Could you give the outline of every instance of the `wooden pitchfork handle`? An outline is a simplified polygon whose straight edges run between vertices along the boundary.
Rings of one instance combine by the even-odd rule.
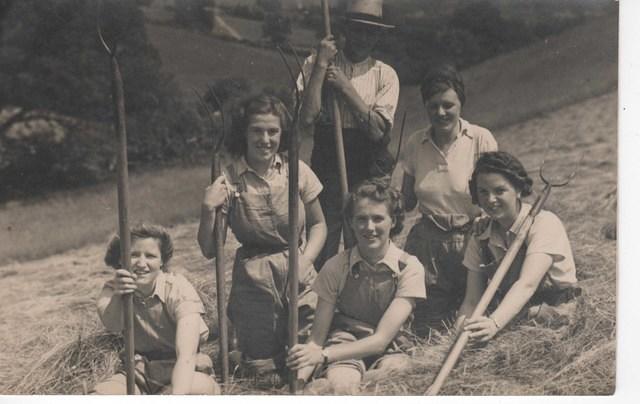
[[[299,315],[298,311],[299,259],[299,253],[298,249],[300,229],[299,212],[300,199],[299,194],[299,147],[298,130],[299,108],[301,104],[300,93],[296,84],[296,78],[281,48],[278,45],[277,49],[293,84],[296,98],[292,123],[292,129],[289,136],[288,143],[288,242],[289,249],[287,282],[288,310],[288,345],[293,348],[298,342],[298,327]],[[289,392],[294,395],[298,394],[302,383],[298,378],[298,371],[289,370]]]
[[[332,90],[328,95],[332,107],[334,122],[334,129],[336,149],[336,155],[338,167],[339,180],[341,196],[341,201],[345,200],[349,192],[346,168],[346,163],[343,137],[341,111],[339,107],[338,100],[335,93]],[[323,16],[325,31],[325,36],[331,36],[331,31],[330,14],[328,0],[322,0]]]
[[[224,247],[227,227],[226,220],[226,216],[223,212],[221,207],[218,207],[215,212],[214,227],[215,247],[216,255],[215,262],[216,282],[217,308],[219,331],[219,349],[221,358],[222,376],[223,385],[227,383],[229,378],[229,358],[228,325],[225,307],[226,305],[226,296],[225,283],[226,285]],[[213,152],[212,161],[212,182],[222,174],[220,161],[219,150]]]
[[[131,271],[130,249],[131,241],[128,216],[128,203],[129,197],[128,180],[127,138],[126,131],[124,91],[121,73],[116,55],[116,48],[114,44],[113,49],[108,46],[103,37],[99,19],[97,25],[99,39],[103,47],[110,58],[111,63],[112,87],[114,113],[116,117],[115,127],[118,140],[117,160],[118,172],[117,190],[120,246],[120,263],[122,268]],[[122,295],[124,316],[125,368],[126,374],[126,387],[128,396],[135,394],[135,360],[133,300],[133,293]],[[101,6],[97,17],[100,19]]]

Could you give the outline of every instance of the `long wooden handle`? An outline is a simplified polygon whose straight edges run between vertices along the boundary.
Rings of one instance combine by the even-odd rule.
[[[112,75],[112,90],[116,120],[116,132],[118,139],[118,179],[117,188],[121,267],[127,270],[131,271],[130,249],[131,241],[128,216],[128,202],[129,198],[128,181],[127,139],[126,128],[124,94],[122,77],[114,48],[110,55]],[[131,395],[135,394],[135,359],[133,301],[133,294],[127,294],[122,297],[123,301],[124,321],[125,363],[127,394]]]
[[[502,281],[510,268],[526,238],[536,216],[541,209],[549,195],[551,187],[547,185],[534,204],[528,215],[522,223],[513,242],[509,247],[495,273],[482,295],[471,316],[472,318],[484,314]],[[429,389],[424,393],[427,395],[437,395],[449,374],[455,365],[463,351],[469,339],[470,332],[464,331],[458,337],[455,343],[446,358],[440,370]]]
[[[336,158],[338,166],[339,182],[342,202],[345,199],[349,191],[346,168],[346,159],[345,157],[341,114],[337,98],[333,92],[329,92],[328,95],[331,104],[333,115],[334,130],[336,151]],[[331,35],[331,31],[330,14],[328,0],[322,0],[323,18],[326,36]]]
[[[228,324],[225,307],[226,305],[226,281],[224,249],[224,245],[226,233],[226,217],[219,206],[215,211],[214,231],[216,256],[215,263],[216,280],[217,308],[219,332],[219,349],[222,371],[222,380],[223,384],[227,384],[229,377],[229,357],[228,350],[229,346],[228,339]],[[221,175],[221,166],[218,151],[214,151],[212,162],[212,182]]]
[[[290,134],[288,149],[289,179],[288,209],[289,229],[288,239],[289,251],[289,275],[288,294],[289,298],[288,315],[288,329],[289,333],[288,338],[289,347],[295,346],[298,342],[298,313],[299,255],[298,251],[299,239],[299,167],[298,136],[295,122],[294,127]],[[299,390],[299,383],[297,375],[297,371],[290,370],[289,375],[289,388],[291,394],[298,394]]]

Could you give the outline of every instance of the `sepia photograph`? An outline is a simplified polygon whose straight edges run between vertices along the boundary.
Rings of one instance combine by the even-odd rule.
[[[622,353],[619,349],[619,105],[619,43],[634,39],[619,32],[622,5],[609,0],[0,0],[0,396],[166,395],[283,396],[613,396]]]

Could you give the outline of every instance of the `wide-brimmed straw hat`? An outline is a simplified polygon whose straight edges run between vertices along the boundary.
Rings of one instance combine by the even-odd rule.
[[[384,23],[382,16],[382,6],[383,0],[349,0],[345,16],[346,20],[369,25],[385,28],[394,28],[395,26]]]

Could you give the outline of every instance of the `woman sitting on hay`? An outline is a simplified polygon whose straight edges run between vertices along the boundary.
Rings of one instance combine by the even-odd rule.
[[[543,321],[565,318],[575,311],[576,303],[574,298],[581,293],[577,285],[575,265],[568,236],[560,219],[553,213],[543,210],[536,216],[523,245],[502,282],[490,307],[491,315],[469,318],[494,273],[516,235],[517,229],[533,207],[521,200],[531,194],[532,181],[521,163],[513,156],[505,152],[489,152],[481,155],[476,164],[469,186],[473,202],[481,207],[490,217],[488,227],[482,232],[471,237],[465,252],[463,264],[468,269],[466,292],[456,323],[456,329],[464,326],[464,330],[471,332],[470,339],[484,342],[490,340],[513,319],[525,317]]]
[[[111,332],[122,332],[124,327],[122,295],[133,293],[136,394],[219,394],[220,390],[212,375],[212,362],[208,356],[198,352],[199,344],[207,340],[208,329],[203,320],[204,306],[193,286],[181,275],[169,271],[168,263],[173,254],[173,244],[169,234],[162,226],[142,225],[131,229],[131,273],[120,266],[120,240],[117,235],[109,242],[104,262],[116,270],[114,278],[106,282],[97,301],[98,312],[105,327]],[[123,369],[95,387],[94,393],[102,395],[126,395],[126,376]]]
[[[375,373],[387,376],[389,372],[407,369],[410,365],[410,359],[407,353],[413,344],[405,331],[417,300],[425,299],[424,269],[417,258],[399,249],[391,240],[391,236],[398,234],[402,230],[403,210],[400,194],[382,180],[369,180],[362,183],[350,196],[344,209],[346,221],[354,232],[357,245],[338,254],[326,262],[313,285],[313,289],[318,295],[318,304],[312,329],[311,340],[305,344],[298,344],[290,350],[287,363],[290,368],[299,372],[298,377],[305,380],[312,376],[319,378],[307,387],[309,393],[321,393],[326,388],[336,394],[352,394],[357,393],[365,373],[370,377]]]

